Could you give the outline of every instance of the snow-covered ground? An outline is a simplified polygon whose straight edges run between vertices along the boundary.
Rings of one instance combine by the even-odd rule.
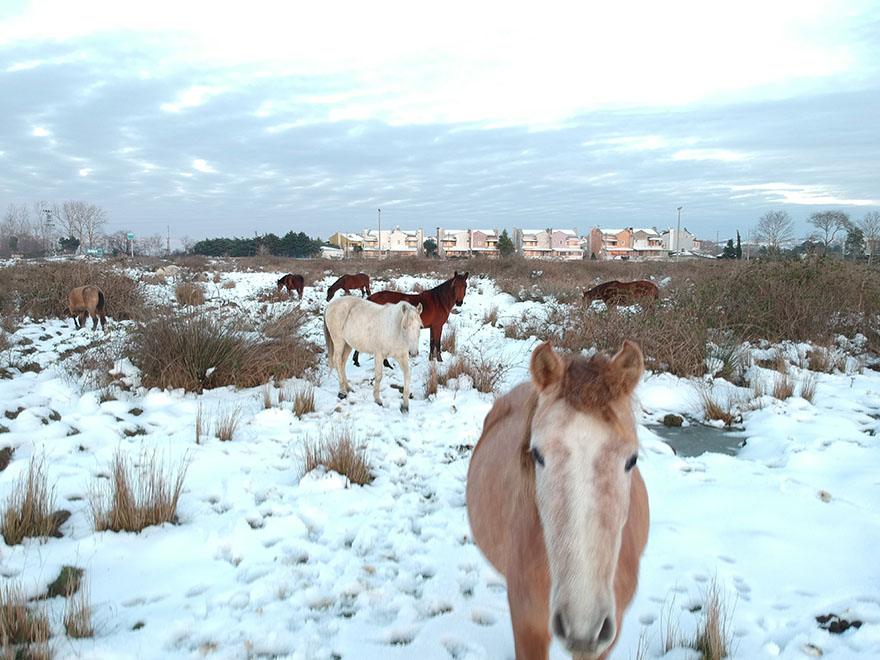
[[[25,324],[10,341],[31,340],[6,351],[0,361],[37,361],[44,369],[1,381],[0,447],[14,448],[13,461],[0,476],[2,502],[33,456],[44,456],[57,507],[74,513],[61,529],[64,537],[0,547],[0,574],[37,596],[66,564],[84,568],[97,630],[93,639],[71,640],[63,636],[61,597],[43,602],[52,620],[55,658],[232,658],[359,659],[513,659],[514,653],[504,583],[472,543],[463,500],[468,461],[493,398],[461,382],[426,399],[428,332],[413,366],[413,399],[408,416],[399,412],[401,370],[387,371],[382,383],[383,408],[372,402],[372,358],[347,368],[355,392],[341,403],[322,353],[314,412],[298,420],[288,401],[264,410],[261,390],[214,389],[200,395],[138,388],[138,374],[125,359],[117,366],[134,388],[103,404],[87,379],[72,378],[60,357],[64,350],[96,340],[113,342],[126,332],[115,322],[109,338],[54,320]],[[848,373],[818,374],[814,402],[795,397],[745,413],[742,428],[747,445],[735,456],[708,453],[690,459],[675,455],[653,430],[667,412],[700,420],[699,382],[647,372],[638,388],[642,471],[649,491],[652,520],[638,593],[625,618],[613,659],[635,658],[641,638],[645,658],[693,659],[697,653],[679,647],[665,654],[662,645],[669,618],[685,637],[693,634],[709,584],[716,580],[729,607],[735,658],[880,658],[880,444],[880,373],[850,364]],[[189,460],[178,524],[149,528],[138,534],[92,531],[87,496],[119,447],[132,452],[155,448],[169,465]],[[542,312],[539,303],[517,303],[487,279],[472,278],[464,304],[449,320],[457,332],[457,349],[506,363],[503,391],[528,377],[528,358],[537,341],[506,339],[502,328],[483,324],[487,311],[497,307],[500,325]],[[368,445],[376,479],[369,487],[348,486],[336,473],[311,473],[300,479],[299,451],[304,440],[343,426]],[[280,273],[229,273],[206,287],[213,304],[225,299],[257,308],[256,294],[273,286]],[[209,433],[196,445],[196,419],[200,405],[205,416],[238,409],[242,421],[231,442],[221,442]],[[323,347],[320,315],[331,276],[307,288],[302,305],[311,310],[309,336]],[[864,624],[838,635],[819,628],[815,616],[832,613]],[[399,288],[438,284],[441,280],[401,277]],[[152,298],[169,301],[174,297],[168,286],[148,285]],[[753,366],[749,377],[772,381],[773,372]],[[555,642],[550,657],[568,657]]]

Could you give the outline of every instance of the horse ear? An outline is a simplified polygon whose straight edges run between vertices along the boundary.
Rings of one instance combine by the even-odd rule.
[[[423,306],[422,303],[419,303],[416,307],[416,311],[417,311],[420,316],[423,310]]]
[[[550,343],[545,342],[535,349],[532,355],[530,367],[530,371],[532,379],[539,389],[543,390],[561,380],[564,370],[564,364],[562,359],[554,352]]]
[[[463,279],[467,279],[469,274],[468,272],[464,272],[463,277]]]
[[[642,352],[637,344],[625,339],[622,349],[612,358],[611,366],[619,372],[621,379],[621,383],[627,393],[632,392],[637,385],[644,369],[644,361]]]
[[[458,272],[456,269],[454,272],[454,277],[458,277]]]

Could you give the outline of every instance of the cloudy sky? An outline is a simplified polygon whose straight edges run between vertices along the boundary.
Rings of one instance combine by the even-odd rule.
[[[3,0],[0,17],[0,205],[83,200],[106,209],[110,230],[200,238],[295,230],[325,238],[335,231],[375,227],[381,207],[383,227],[566,227],[675,226],[681,205],[681,224],[705,239],[747,233],[766,210],[787,210],[804,236],[810,212],[840,207],[857,219],[880,207],[880,4],[874,0],[742,0],[732,3],[680,0],[633,2],[442,2],[242,2],[171,0],[131,3],[114,0]]]

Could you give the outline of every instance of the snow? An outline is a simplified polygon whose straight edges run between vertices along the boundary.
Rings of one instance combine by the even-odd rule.
[[[88,378],[71,377],[64,351],[91,343],[122,341],[126,324],[113,322],[109,338],[58,320],[28,322],[13,335],[2,363],[38,362],[44,369],[0,381],[1,421],[0,446],[14,448],[13,460],[0,477],[3,502],[33,456],[44,456],[57,507],[72,511],[60,538],[0,546],[0,573],[37,596],[66,564],[84,568],[96,629],[94,638],[75,640],[63,636],[61,597],[44,601],[52,622],[55,658],[279,658],[329,660],[333,658],[506,659],[514,656],[504,582],[472,543],[463,498],[468,460],[494,398],[461,382],[426,399],[422,391],[428,368],[428,332],[422,332],[420,356],[413,361],[413,399],[408,416],[399,411],[401,370],[385,371],[381,408],[372,401],[372,358],[346,368],[355,391],[341,403],[323,353],[319,360],[314,412],[297,419],[288,401],[264,410],[261,389],[212,389],[199,396],[181,391],[145,390],[128,355],[117,358],[113,372],[133,388],[104,403]],[[692,634],[701,614],[694,611],[714,579],[726,598],[734,639],[733,658],[803,658],[818,648],[827,659],[880,658],[880,512],[880,448],[876,439],[880,417],[880,374],[849,360],[846,372],[819,374],[813,403],[797,396],[743,412],[744,448],[734,457],[710,452],[691,458],[676,456],[655,431],[667,412],[698,422],[700,381],[647,372],[637,390],[642,451],[639,463],[649,491],[652,521],[638,589],[610,658],[635,658],[640,638],[648,645],[644,658],[693,659],[695,652],[677,648],[664,655],[662,640],[670,617],[685,636]],[[93,532],[87,498],[117,451],[155,451],[164,466],[188,465],[177,522],[134,533]],[[538,340],[506,339],[502,325],[543,312],[540,302],[516,302],[487,279],[472,276],[464,303],[449,320],[457,332],[457,350],[505,362],[504,391],[528,377],[528,359]],[[376,479],[369,486],[355,486],[336,473],[317,470],[300,477],[302,443],[336,428],[346,428],[368,446]],[[273,288],[280,273],[221,273],[221,282],[206,284],[211,305],[233,301],[254,312],[258,293]],[[242,420],[230,442],[221,442],[208,431],[196,445],[196,420],[200,407],[206,418],[237,409]],[[275,305],[302,305],[311,311],[308,335],[323,347],[320,316],[331,275],[306,288],[304,298]],[[837,636],[819,627],[814,617],[832,612],[864,624]],[[171,282],[145,285],[151,301],[173,301]],[[442,279],[404,276],[393,282],[403,290],[438,284]],[[754,366],[750,376],[772,382],[774,372]],[[482,324],[490,309],[498,309],[499,328]],[[568,657],[555,641],[550,658]],[[780,347],[796,356],[804,347]],[[733,388],[716,378],[708,386]],[[771,347],[748,347],[757,354]]]

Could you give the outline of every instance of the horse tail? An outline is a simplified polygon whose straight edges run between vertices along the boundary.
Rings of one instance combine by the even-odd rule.
[[[334,370],[334,349],[333,342],[328,329],[326,317],[326,312],[322,323],[323,325],[325,341],[327,350],[330,373],[332,374]]]
[[[98,299],[96,307],[96,311],[100,314],[104,315],[105,301],[105,297],[102,290],[98,289]]]

